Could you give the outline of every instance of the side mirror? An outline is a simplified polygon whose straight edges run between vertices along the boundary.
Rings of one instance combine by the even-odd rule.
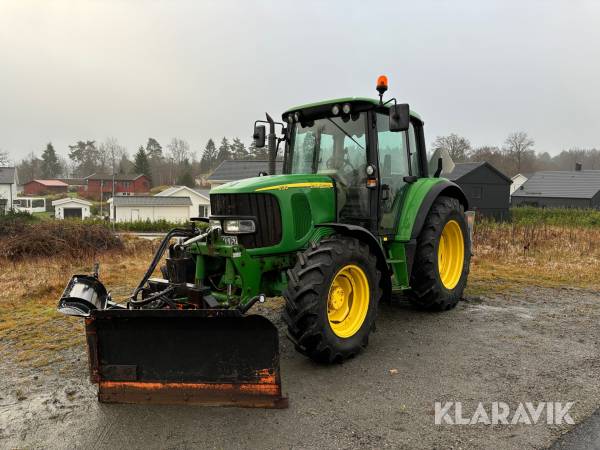
[[[410,119],[410,112],[408,104],[397,104],[390,107],[389,112],[389,130],[393,132],[397,132],[406,131],[409,129]]]
[[[256,125],[254,128],[253,138],[255,143],[256,148],[261,148],[265,147],[266,135],[266,129],[264,125]]]

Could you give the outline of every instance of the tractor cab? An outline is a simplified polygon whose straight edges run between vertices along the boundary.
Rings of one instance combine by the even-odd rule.
[[[284,172],[290,174],[320,174],[330,176],[336,184],[337,221],[362,226],[377,235],[393,233],[405,186],[427,175],[426,153],[422,136],[422,122],[416,114],[409,111],[408,105],[390,105],[374,99],[362,98],[343,98],[291,108],[283,114],[284,121],[288,123],[284,165]]]

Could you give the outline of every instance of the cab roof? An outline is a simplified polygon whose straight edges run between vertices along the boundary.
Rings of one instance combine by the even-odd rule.
[[[340,98],[320,101],[318,102],[309,103],[292,107],[286,110],[281,116],[285,116],[291,112],[328,105],[348,103],[353,103],[370,104],[378,107],[380,103],[379,99],[370,98],[364,97],[346,97],[344,98]],[[419,114],[412,110],[410,110],[410,115],[415,118],[421,121],[422,120]]]

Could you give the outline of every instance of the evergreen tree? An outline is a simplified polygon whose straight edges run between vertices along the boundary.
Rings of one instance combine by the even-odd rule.
[[[150,177],[150,166],[148,158],[143,146],[140,146],[136,154],[135,155],[134,160],[135,170],[137,174],[143,174]]]
[[[316,139],[313,132],[309,132],[305,134],[304,140],[302,146],[302,152],[300,156],[300,160],[298,161],[301,165],[301,170],[308,173],[312,172],[313,154],[314,156]]]
[[[133,162],[129,160],[127,155],[126,154],[122,154],[122,155],[117,168],[119,174],[132,174],[136,172],[135,165]],[[149,173],[147,177],[150,177]]]
[[[62,173],[62,168],[60,162],[53,146],[51,142],[49,142],[46,147],[46,148],[42,154],[41,161],[41,171],[42,177],[46,179],[50,179],[58,177]]]
[[[162,158],[163,154],[162,151],[162,147],[158,142],[157,140],[151,137],[149,137],[146,146],[146,154],[148,158],[153,159],[158,159]]]
[[[240,139],[236,137],[233,141],[231,145],[231,151],[233,159],[237,160],[241,160],[248,159],[248,152],[245,147],[243,143]]]
[[[191,166],[189,160],[185,159],[182,163],[180,173],[176,181],[176,185],[188,186],[186,187],[194,188],[196,183],[192,174]]]
[[[217,151],[216,146],[213,140],[209,139],[206,145],[201,159],[200,166],[200,170],[202,174],[208,173],[214,168],[217,160]]]
[[[73,145],[69,145],[70,152],[69,153],[69,157],[76,166],[77,170],[79,176],[87,176],[92,174],[97,171],[98,167],[99,152],[96,146],[96,142],[88,140],[89,141],[79,141]]]
[[[251,159],[260,160],[268,160],[268,150],[266,146],[261,148],[257,148],[255,144],[254,140],[253,140],[248,149],[249,156]]]
[[[232,159],[231,158],[231,150],[230,145],[227,139],[228,138],[223,137],[222,139],[217,158],[217,165],[226,160]]]

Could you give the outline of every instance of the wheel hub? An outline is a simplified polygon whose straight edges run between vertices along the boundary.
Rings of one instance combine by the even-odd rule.
[[[342,307],[345,301],[346,295],[346,294],[343,288],[339,286],[338,286],[333,289],[333,290],[330,303],[331,309],[338,310]]]
[[[347,338],[355,334],[360,328],[367,314],[369,301],[369,289],[366,275],[362,269],[355,265],[347,265],[340,270],[334,277],[329,291],[327,312],[330,325],[335,334],[341,337]]]
[[[453,289],[459,282],[463,268],[464,260],[464,238],[459,224],[454,220],[449,220],[443,228],[438,245],[438,265],[439,275],[442,283],[446,289]]]

